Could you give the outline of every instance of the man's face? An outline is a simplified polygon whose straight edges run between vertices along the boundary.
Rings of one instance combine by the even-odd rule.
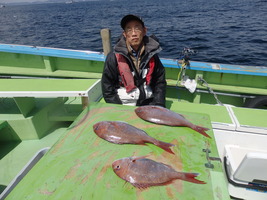
[[[126,24],[123,34],[125,38],[127,43],[131,45],[132,48],[136,51],[137,51],[139,47],[142,42],[143,38],[146,34],[147,29],[145,27],[144,28],[140,22],[133,20],[135,21],[131,21]]]

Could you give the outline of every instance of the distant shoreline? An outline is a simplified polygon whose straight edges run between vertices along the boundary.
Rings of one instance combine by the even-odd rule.
[[[44,4],[49,4],[62,3],[66,3],[67,0],[45,0],[43,1],[24,2],[10,2],[0,3],[0,5],[9,6],[25,5],[29,5]],[[100,0],[75,0],[74,3],[77,3],[89,1],[102,1]],[[104,1],[106,0],[101,0]]]

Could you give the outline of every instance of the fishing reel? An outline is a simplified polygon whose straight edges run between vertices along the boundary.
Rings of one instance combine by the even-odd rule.
[[[189,59],[190,61],[190,56],[197,53],[197,51],[187,47],[186,47],[181,51],[180,56],[177,62],[178,66],[180,66],[180,68],[181,68],[179,73],[178,74],[177,81],[177,85],[179,81],[185,81],[186,78],[185,74],[186,68],[188,66],[190,66],[190,64]]]
[[[180,53],[180,57],[177,62],[180,67],[180,71],[178,74],[176,85],[177,86],[182,86],[186,87],[192,94],[195,91],[196,87],[197,84],[195,80],[191,80],[189,76],[186,75],[186,70],[187,66],[190,66],[190,61],[189,63],[190,57],[190,56],[197,53],[198,52],[190,48],[184,48],[182,52]]]
[[[182,65],[182,67],[187,66],[189,66],[190,65],[189,60],[190,60],[190,56],[196,54],[197,52],[196,50],[186,47],[181,51],[180,56],[178,60],[178,64]]]

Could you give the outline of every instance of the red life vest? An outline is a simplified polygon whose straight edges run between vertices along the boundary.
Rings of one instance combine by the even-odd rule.
[[[132,91],[132,90],[136,88],[133,75],[128,64],[126,59],[123,55],[119,54],[115,54],[117,59],[118,67],[122,82],[125,88],[127,93]],[[145,80],[147,85],[149,85],[151,81],[152,77],[152,74],[154,70],[155,64],[155,60],[153,56],[149,61],[149,70],[146,76]]]

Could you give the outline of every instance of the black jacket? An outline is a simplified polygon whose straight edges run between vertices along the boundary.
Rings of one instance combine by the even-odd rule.
[[[140,95],[137,102],[137,106],[146,105],[156,105],[165,106],[166,83],[165,76],[165,70],[157,54],[162,50],[158,42],[152,37],[145,36],[144,39],[145,51],[141,58],[140,71],[145,68],[149,68],[149,61],[152,56],[154,56],[155,62],[155,67],[153,72],[151,81],[150,86],[153,92],[153,97],[147,100],[143,87],[143,83],[139,86],[136,84],[140,91]],[[136,72],[134,78],[136,83],[142,79],[134,66],[133,62],[130,58],[126,45],[125,38],[122,36],[114,48],[114,51],[108,54],[106,59],[102,76],[102,90],[104,99],[108,103],[122,104],[122,103],[117,93],[117,89],[120,87],[119,82],[119,73],[117,61],[115,55],[116,52],[123,55],[126,57],[131,70]]]

